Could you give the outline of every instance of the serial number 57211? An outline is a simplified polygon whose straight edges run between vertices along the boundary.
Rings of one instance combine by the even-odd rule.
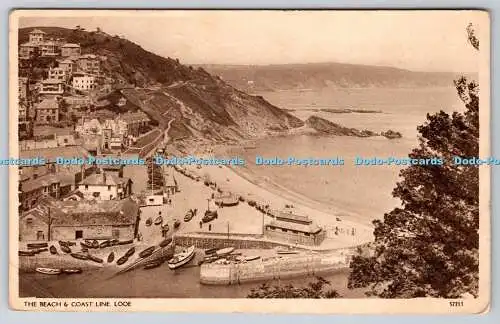
[[[451,307],[460,307],[464,306],[463,301],[450,301],[449,303]]]

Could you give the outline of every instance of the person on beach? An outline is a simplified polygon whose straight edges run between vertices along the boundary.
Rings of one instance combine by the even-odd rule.
[[[199,223],[200,227],[201,230],[203,223],[201,220]]]

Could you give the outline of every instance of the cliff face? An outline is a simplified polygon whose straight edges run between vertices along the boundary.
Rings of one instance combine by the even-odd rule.
[[[348,128],[314,115],[309,117],[306,121],[306,125],[311,128],[315,130],[319,134],[325,135],[346,136],[367,137],[374,136],[380,135],[372,131],[366,130],[360,130],[353,128]]]
[[[54,27],[36,27],[47,33],[47,37],[56,38],[63,38],[68,42],[81,44],[83,54],[89,53],[105,57],[102,63],[102,70],[108,76],[122,83],[131,85],[102,98],[112,102],[117,100],[120,96],[124,96],[134,109],[138,108],[144,111],[161,127],[168,130],[169,137],[173,140],[187,139],[213,142],[218,141],[236,140],[264,135],[271,132],[282,131],[304,125],[302,121],[258,96],[252,96],[236,89],[218,78],[211,75],[201,67],[197,68],[181,64],[178,59],[165,58],[147,51],[136,44],[117,36],[112,36],[102,32],[91,32]],[[19,43],[28,41],[28,34],[33,28],[19,29]]]

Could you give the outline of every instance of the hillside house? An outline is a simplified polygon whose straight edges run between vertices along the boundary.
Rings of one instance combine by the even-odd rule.
[[[39,103],[35,104],[36,118],[36,122],[42,124],[48,124],[59,121],[59,103],[56,99],[52,98],[46,98]]]
[[[149,126],[150,121],[149,117],[143,112],[139,110],[140,111],[134,112],[128,112],[120,115],[116,118],[126,123],[127,127],[127,134],[135,137],[139,137],[143,133],[147,132],[148,124]]]
[[[130,196],[132,191],[132,181],[128,178],[119,177],[113,174],[108,174],[102,170],[101,172],[92,175],[82,180],[78,185],[78,189],[84,195],[85,199],[106,200],[119,200],[124,199]]]
[[[79,44],[69,43],[68,43],[61,46],[61,56],[64,57],[77,57],[81,55],[81,48]]]
[[[58,67],[62,69],[66,72],[66,74],[70,76],[77,71],[77,64],[72,60],[68,58],[58,62]]]
[[[48,72],[48,78],[52,80],[58,80],[65,83],[68,78],[68,74],[66,72],[66,70],[60,67],[56,67],[58,68],[50,68]]]
[[[87,74],[90,75],[96,76],[100,74],[100,59],[96,55],[90,54],[87,54],[79,56],[76,62],[78,67],[78,70]]]
[[[270,223],[265,225],[264,234],[269,238],[294,244],[309,245],[319,245],[326,238],[326,232],[320,227],[313,223],[307,216],[297,214],[294,210],[288,209],[281,211],[273,212],[274,219]]]
[[[92,76],[84,74],[78,73],[73,75],[72,87],[75,89],[82,91],[89,91],[95,88],[96,86],[95,78]]]
[[[41,82],[40,87],[39,93],[45,95],[62,95],[64,92],[64,81],[57,79],[46,79]]]
[[[30,43],[39,44],[43,42],[44,42],[44,40],[46,33],[38,29],[33,29],[29,34],[29,41]]]

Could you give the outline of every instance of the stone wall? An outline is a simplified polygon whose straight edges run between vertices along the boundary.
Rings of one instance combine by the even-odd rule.
[[[316,255],[277,257],[266,260],[258,260],[245,263],[240,263],[224,265],[216,264],[202,264],[200,271],[200,281],[202,284],[215,285],[226,285],[257,281],[277,279],[282,279],[305,276],[312,276],[335,271],[348,267],[349,261],[348,257],[340,253],[325,255]]]

